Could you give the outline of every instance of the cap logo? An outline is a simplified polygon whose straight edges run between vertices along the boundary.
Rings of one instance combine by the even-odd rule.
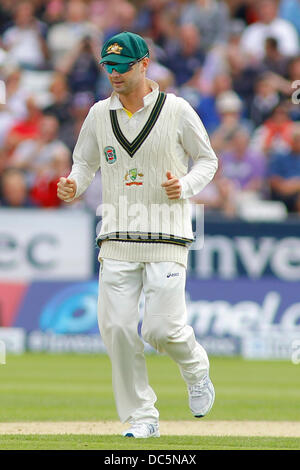
[[[111,45],[107,48],[106,54],[112,54],[110,53],[117,54],[121,54],[121,50],[122,52],[123,47],[122,47],[117,43],[115,43]]]

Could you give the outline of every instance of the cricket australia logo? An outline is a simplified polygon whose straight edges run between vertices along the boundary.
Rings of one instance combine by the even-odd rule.
[[[124,47],[122,47],[117,43],[115,43],[111,45],[107,48],[106,53],[107,54],[112,54],[110,53],[117,54],[121,54],[121,52],[123,48]]]
[[[126,173],[124,178],[126,186],[130,186],[134,185],[138,186],[143,185],[143,179],[144,175],[135,168],[133,169],[131,169]]]
[[[111,164],[115,163],[116,159],[117,159],[116,154],[114,147],[110,146],[108,146],[104,148],[105,157],[107,162],[110,164]]]

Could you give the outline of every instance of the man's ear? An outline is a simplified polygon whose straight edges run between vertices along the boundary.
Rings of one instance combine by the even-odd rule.
[[[142,61],[143,67],[145,71],[146,71],[149,65],[150,59],[147,57],[145,57]]]

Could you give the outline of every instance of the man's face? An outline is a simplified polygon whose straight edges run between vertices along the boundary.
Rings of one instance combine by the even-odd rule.
[[[121,95],[127,95],[133,92],[141,83],[144,77],[145,71],[150,60],[146,58],[139,62],[133,65],[129,71],[124,73],[120,73],[113,69],[111,73],[106,72],[109,80],[114,91]]]
[[[40,129],[41,135],[44,141],[49,142],[50,142],[56,138],[58,130],[58,122],[54,116],[44,116],[43,120],[42,118]]]
[[[22,175],[16,172],[8,175],[4,178],[3,183],[3,194],[5,199],[11,206],[16,207],[22,206],[26,198],[27,194],[27,190],[25,180]]]
[[[16,11],[15,18],[16,24],[21,27],[23,26],[27,26],[32,22],[33,18],[33,6],[29,3],[31,2],[27,2],[23,1],[25,2],[20,3]]]
[[[276,4],[274,0],[264,0],[262,1],[257,3],[258,14],[261,22],[268,24],[272,22],[277,16],[277,8]]]

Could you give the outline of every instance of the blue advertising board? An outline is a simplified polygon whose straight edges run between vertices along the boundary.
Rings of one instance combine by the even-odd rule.
[[[241,277],[253,279],[260,279],[269,276],[287,281],[300,281],[300,222],[299,218],[289,220],[283,223],[263,223],[245,222],[238,220],[215,220],[206,218],[204,225],[204,244],[201,250],[190,251],[188,273],[203,279],[230,279],[235,280]]]
[[[261,280],[238,279],[234,282],[223,280],[201,280],[189,277],[186,284],[187,312],[188,323],[194,328],[196,337],[210,354],[225,355],[241,354],[243,340],[246,335],[275,330],[285,332],[296,331],[300,333],[300,303],[299,288],[297,284],[269,278]],[[29,348],[46,350],[56,348],[76,351],[85,344],[86,350],[104,350],[98,328],[97,315],[98,281],[95,279],[88,282],[69,282],[62,283],[40,282],[32,283],[28,288],[21,302],[12,326],[24,328],[28,334]],[[141,322],[143,309],[143,299],[141,299]]]
[[[300,339],[300,222],[296,219],[281,223],[252,223],[224,220],[205,220],[204,248],[190,251],[186,290],[188,323],[193,326],[197,339],[206,349],[209,354],[222,355],[240,354],[264,357],[289,357],[294,340]],[[10,280],[0,285],[0,325],[8,327],[21,327],[26,331],[28,350],[97,352],[105,350],[98,328],[97,313],[98,282],[97,277],[98,266],[96,249],[94,274],[86,279],[76,280],[69,278],[53,280],[14,282]],[[267,352],[262,346],[267,337],[270,342]],[[143,299],[141,299],[141,322],[143,309]]]

